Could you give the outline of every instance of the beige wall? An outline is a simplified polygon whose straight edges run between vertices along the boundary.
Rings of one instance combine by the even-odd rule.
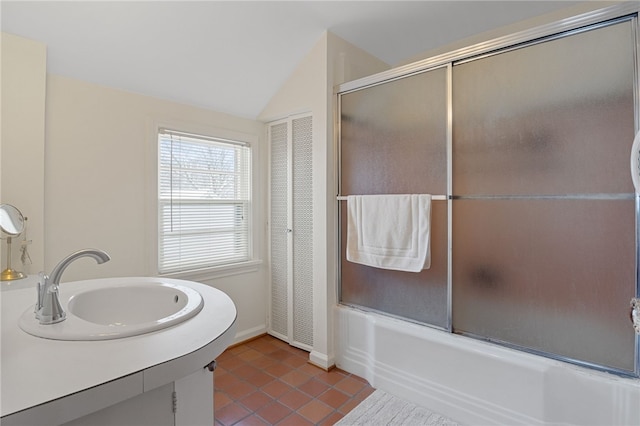
[[[0,202],[15,205],[27,219],[28,229],[25,237],[33,241],[27,248],[33,264],[21,265],[19,248],[23,236],[13,239],[12,260],[12,268],[28,273],[40,271],[44,264],[44,188],[45,93],[46,87],[46,48],[44,44],[2,32],[1,59],[1,121],[0,160]],[[4,239],[0,245],[0,249],[3,271],[6,266],[6,248]]]
[[[240,137],[254,143],[254,230],[256,238],[255,251],[258,258],[263,260],[265,256],[265,234],[266,189],[264,159],[261,136],[264,128],[260,122],[125,92],[54,75],[47,75],[45,100],[44,55],[39,54],[40,85],[30,104],[22,109],[20,96],[31,96],[24,91],[9,99],[10,91],[3,89],[3,145],[2,190],[3,202],[15,201],[26,214],[44,222],[43,236],[29,235],[43,247],[46,257],[33,272],[50,271],[61,258],[79,249],[93,247],[103,249],[111,255],[112,261],[99,266],[91,259],[80,259],[65,271],[63,281],[104,277],[155,275],[156,220],[155,201],[155,163],[156,125],[166,125],[197,132],[213,132],[224,137]],[[241,273],[226,271],[215,276],[182,277],[207,283],[228,293],[238,308],[238,340],[245,339],[264,332],[266,328],[266,266],[264,262]],[[21,55],[29,54],[29,44],[15,44]],[[27,146],[23,134],[42,133]],[[10,137],[19,133],[23,137],[20,144],[11,143]],[[6,74],[5,61],[7,50],[3,49],[3,70]],[[7,126],[9,110],[13,113],[11,126]],[[40,200],[39,212],[30,208]]]
[[[41,76],[40,98],[34,101],[30,111],[20,113],[25,127],[34,128],[34,111],[40,113],[41,137],[23,153],[34,163],[32,176],[40,176],[36,190],[28,191],[29,199],[39,199],[41,212],[31,215],[43,223],[39,237],[33,239],[41,245],[42,258],[32,272],[50,271],[61,258],[78,249],[92,247],[103,249],[110,253],[112,261],[98,266],[92,259],[81,259],[66,270],[63,281],[114,276],[155,275],[155,131],[157,125],[186,128],[194,132],[223,131],[230,137],[240,134],[256,141],[254,178],[256,254],[264,262],[252,270],[238,275],[230,274],[213,279],[201,276],[184,278],[205,282],[221,289],[231,296],[239,309],[238,341],[266,331],[266,310],[268,303],[266,244],[267,181],[266,152],[263,148],[263,123],[126,92],[55,75],[47,75],[45,100],[45,46],[40,44]],[[259,118],[266,121],[302,111],[313,112],[314,118],[314,155],[314,169],[319,171],[314,182],[315,208],[316,238],[314,274],[317,283],[314,290],[316,325],[321,363],[329,363],[331,317],[326,313],[335,303],[335,272],[331,248],[334,201],[333,174],[333,81],[342,81],[386,69],[387,65],[331,34],[325,33]],[[3,168],[3,174],[10,176],[3,187],[3,195],[21,191],[18,169]],[[45,106],[46,110],[46,144],[44,135]],[[15,46],[22,55],[26,51],[22,46]]]

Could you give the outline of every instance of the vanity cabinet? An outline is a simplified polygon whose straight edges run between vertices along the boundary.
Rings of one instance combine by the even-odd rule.
[[[1,389],[1,425],[6,426],[18,425],[39,426],[66,425],[117,425],[128,424],[160,426],[165,425],[192,425],[213,424],[213,376],[207,366],[221,354],[235,338],[237,312],[234,304],[226,294],[212,287],[194,282],[161,278],[165,283],[186,286],[200,292],[205,304],[197,315],[177,325],[151,333],[119,339],[91,341],[70,341],[39,338],[26,333],[19,328],[18,320],[25,310],[33,309],[36,293],[34,288],[14,289],[0,293],[2,306]],[[134,286],[145,278],[119,278],[62,283],[60,291],[73,293],[87,288],[99,281],[110,280],[116,285],[125,281]]]
[[[108,426],[129,424],[140,426],[185,426],[212,425],[214,421],[214,412],[212,403],[214,395],[213,374],[204,368],[188,376],[103,409],[64,424],[64,426]]]

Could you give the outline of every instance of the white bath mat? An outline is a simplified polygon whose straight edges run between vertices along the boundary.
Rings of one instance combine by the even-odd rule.
[[[404,401],[381,390],[377,390],[334,425],[339,426],[354,426],[358,425],[371,426],[403,425],[408,426],[459,426],[459,423],[433,412],[409,402]]]

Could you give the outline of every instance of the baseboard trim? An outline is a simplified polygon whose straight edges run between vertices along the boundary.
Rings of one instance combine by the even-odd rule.
[[[335,366],[335,359],[332,357],[330,357],[326,354],[321,353],[317,351],[311,350],[309,357],[309,362],[314,365],[327,371],[332,370]]]
[[[230,347],[233,347],[238,345],[255,339],[264,336],[267,332],[267,328],[266,324],[249,329],[240,331],[239,330],[236,334],[234,341]]]

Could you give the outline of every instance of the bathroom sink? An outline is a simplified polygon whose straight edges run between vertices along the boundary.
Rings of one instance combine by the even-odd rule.
[[[88,280],[82,290],[76,291],[64,298],[65,290],[64,283],[59,287],[63,297],[61,301],[67,313],[66,320],[55,324],[41,325],[35,318],[32,306],[20,318],[19,325],[25,332],[39,337],[60,340],[104,340],[121,338],[144,334],[167,328],[187,320],[198,314],[203,306],[202,296],[194,289],[180,285],[165,283],[160,279],[149,279],[148,281],[110,285],[108,281],[102,281],[94,288]]]

